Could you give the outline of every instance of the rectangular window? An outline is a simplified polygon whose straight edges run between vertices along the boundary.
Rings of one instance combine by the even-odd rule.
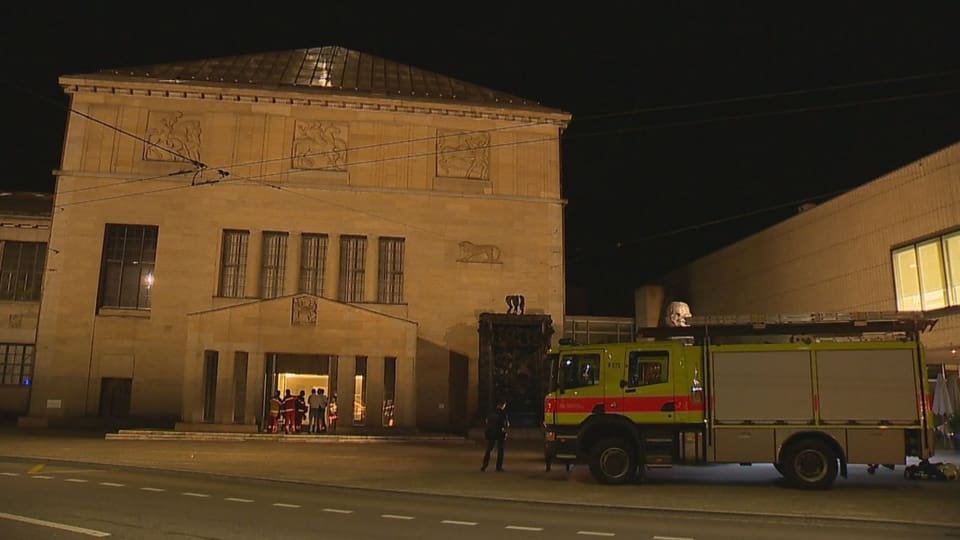
[[[665,351],[632,351],[629,353],[627,387],[633,387],[644,386],[668,382],[669,353]]]
[[[243,298],[245,294],[245,273],[249,235],[249,231],[237,230],[224,230],[223,235],[220,275],[219,297]]]
[[[896,249],[891,252],[897,302],[897,310],[902,311],[926,311],[960,305],[960,230]]]
[[[2,260],[0,260],[0,300],[31,301],[39,301],[47,248],[47,244],[39,242],[16,242],[8,241],[2,243]]]
[[[586,354],[578,354],[564,355],[561,360],[560,365],[560,384],[563,389],[571,389],[600,385],[600,355],[597,353],[588,353]]]
[[[327,234],[305,234],[301,235],[301,255],[299,285],[299,292],[307,293],[322,297],[328,240]]]
[[[343,302],[363,302],[364,296],[366,238],[361,236],[342,236],[340,240],[340,269],[338,299]]]
[[[353,407],[353,425],[358,426],[365,425],[366,421],[366,401],[367,379],[367,357],[363,356],[357,356],[355,360],[354,400]]]
[[[156,255],[158,232],[158,226],[107,224],[105,230],[98,307],[139,309],[148,310],[151,306],[151,293],[154,282],[154,270]]]
[[[943,240],[944,246],[944,256],[946,264],[947,285],[949,293],[948,298],[950,305],[960,305],[960,232],[956,232],[949,235],[945,235]]]
[[[264,232],[261,262],[261,281],[260,294],[261,298],[274,298],[283,295],[283,291],[288,234],[284,232]]]
[[[403,303],[403,279],[404,257],[404,238],[380,238],[379,242],[378,281],[378,303],[391,304],[398,304]]]
[[[5,385],[30,385],[33,377],[34,361],[34,352],[35,350],[33,345],[12,344],[0,344],[0,384]]]
[[[383,394],[384,398],[382,407],[383,415],[382,427],[395,427],[396,415],[396,358],[387,356],[384,360],[383,385]]]

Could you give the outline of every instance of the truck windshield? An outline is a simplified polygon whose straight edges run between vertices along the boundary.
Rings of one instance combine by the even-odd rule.
[[[556,392],[558,389],[558,379],[557,374],[559,357],[559,353],[548,353],[546,356],[547,368],[545,371],[548,375],[546,387],[548,392]]]

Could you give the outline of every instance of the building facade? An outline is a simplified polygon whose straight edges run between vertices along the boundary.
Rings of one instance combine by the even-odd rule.
[[[61,77],[72,106],[58,178],[43,307],[39,320],[35,378],[25,425],[94,417],[169,419],[186,428],[251,430],[262,424],[265,404],[274,390],[322,388],[339,399],[339,425],[373,429],[388,426],[440,430],[463,425],[477,415],[478,315],[506,311],[505,296],[523,294],[527,313],[544,313],[563,321],[563,242],[559,136],[571,116],[526,100],[338,46],[273,53],[140,67]]]
[[[0,193],[0,417],[15,418],[27,412],[30,393],[34,379],[36,335],[38,319],[40,311],[41,289],[48,247],[53,196],[43,193]]]
[[[960,144],[954,144],[820,205],[803,209],[796,216],[701,259],[665,277],[662,283],[637,292],[638,315],[660,312],[650,308],[675,300],[688,302],[694,315],[729,314],[844,312],[924,312],[928,317],[939,319],[932,331],[922,335],[931,374],[944,368],[956,371],[957,349],[960,344]]]

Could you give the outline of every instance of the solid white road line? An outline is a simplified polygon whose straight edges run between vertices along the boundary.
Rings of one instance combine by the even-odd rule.
[[[94,537],[105,537],[110,536],[110,533],[68,525],[60,523],[0,512],[0,519],[5,519],[62,530]]]
[[[273,503],[273,506],[287,508],[301,508],[301,506],[296,504],[280,503]]]
[[[5,476],[9,476],[13,477],[21,475],[18,473],[4,472],[3,471],[0,475]]]
[[[338,509],[330,508],[323,508],[322,511],[325,512],[343,514],[349,514],[353,513],[353,510]]]
[[[109,482],[100,482],[99,484],[104,486],[115,487],[123,487],[126,485],[125,484]]]
[[[238,498],[229,497],[224,499],[225,501],[236,502],[246,503],[250,503],[254,502],[254,501],[250,499]]]
[[[462,521],[450,520],[442,520],[441,523],[446,524],[455,525],[474,526],[478,524],[475,522]]]
[[[655,540],[694,540],[694,538],[690,537],[682,537],[660,536],[653,536],[652,539]]]
[[[615,536],[615,533],[606,532],[592,531],[578,531],[577,534],[579,535],[598,536],[607,537],[611,537]]]
[[[43,475],[30,475],[31,478],[42,479],[51,479],[55,477]]]
[[[412,520],[415,518],[412,516],[397,515],[389,514],[383,514],[379,517],[386,519]]]
[[[166,490],[162,488],[146,487],[141,487],[140,490],[151,492],[162,492],[166,491]]]
[[[86,483],[89,481],[85,479],[68,478],[64,480],[67,482],[78,483]]]
[[[543,531],[543,528],[539,527],[532,527],[518,526],[508,525],[504,528],[514,530],[528,531],[532,531],[536,532]]]
[[[182,492],[181,494],[185,496],[196,497],[200,497],[205,498],[211,496],[208,494],[197,493],[191,492]]]

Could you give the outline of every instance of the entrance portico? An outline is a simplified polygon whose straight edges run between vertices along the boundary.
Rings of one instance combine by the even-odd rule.
[[[265,402],[273,392],[285,384],[295,395],[302,387],[308,395],[312,388],[322,387],[338,398],[339,425],[376,429],[387,427],[386,411],[393,418],[390,427],[414,427],[416,419],[415,370],[417,327],[415,322],[360,307],[306,294],[299,294],[264,300],[259,300],[188,314],[182,421],[176,429],[232,431],[254,431],[263,424]]]

